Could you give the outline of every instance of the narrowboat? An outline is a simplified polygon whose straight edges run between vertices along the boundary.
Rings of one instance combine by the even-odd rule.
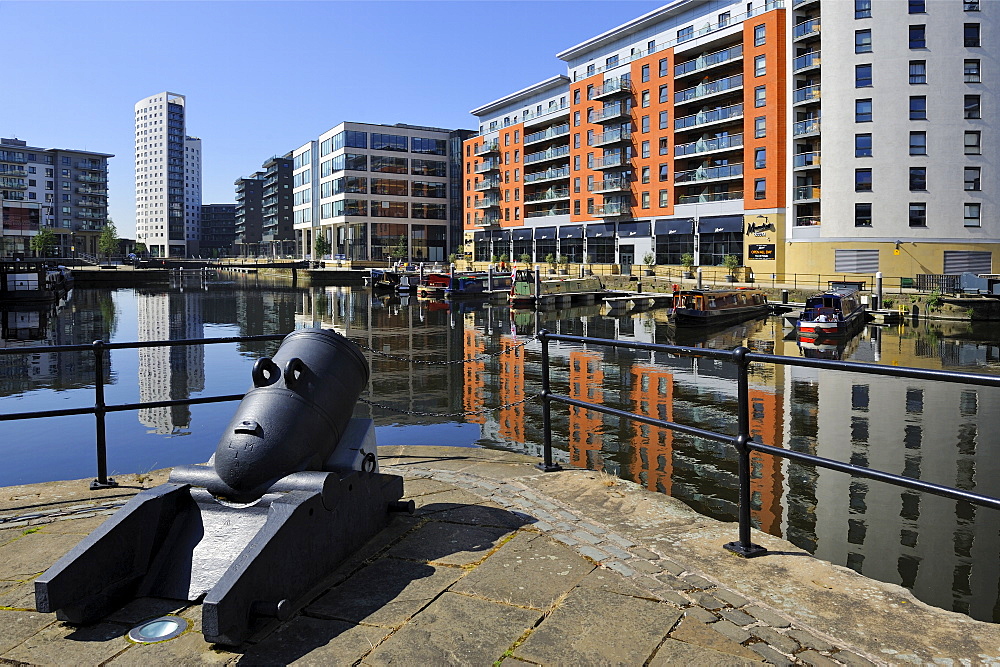
[[[606,292],[597,276],[586,276],[578,277],[560,276],[556,277],[550,276],[543,278],[539,281],[539,294],[535,294],[535,272],[530,270],[517,270],[514,274],[509,295],[509,302],[514,307],[535,305],[538,297],[544,298],[549,296],[600,293]]]
[[[850,286],[836,286],[827,291],[807,298],[805,307],[796,323],[796,329],[799,335],[815,338],[820,337],[827,338],[841,336],[850,336],[860,331],[866,321],[867,315],[865,307],[861,302],[858,288]]]
[[[480,295],[485,291],[484,282],[485,276],[481,277],[473,274],[455,274],[454,278],[450,273],[431,273],[425,275],[423,281],[417,286],[417,295],[422,298],[434,298],[472,296]]]
[[[43,261],[6,260],[0,263],[0,300],[4,303],[29,303],[54,301],[66,295],[73,285],[73,274],[66,266],[51,266]]]
[[[671,311],[671,316],[677,326],[707,326],[736,323],[766,314],[768,310],[767,297],[762,290],[755,288],[738,288],[736,289],[696,289],[675,291]]]

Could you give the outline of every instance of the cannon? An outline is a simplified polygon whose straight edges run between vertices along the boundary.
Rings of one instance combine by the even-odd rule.
[[[207,464],[176,467],[165,484],[141,492],[35,581],[36,608],[72,624],[93,623],[134,598],[149,596],[202,602],[202,631],[207,641],[237,646],[273,619],[286,620],[320,590],[332,570],[387,525],[391,511],[413,512],[413,501],[402,502],[403,478],[379,472],[373,421],[352,418],[353,409],[370,376],[367,362],[356,346],[335,332],[319,329],[301,329],[286,335],[273,358],[259,358],[252,370],[253,382]]]

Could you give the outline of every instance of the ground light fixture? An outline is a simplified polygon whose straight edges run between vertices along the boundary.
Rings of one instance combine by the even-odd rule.
[[[164,642],[175,638],[186,632],[190,625],[189,621],[179,616],[167,615],[146,621],[130,630],[127,637],[134,642],[144,644]]]

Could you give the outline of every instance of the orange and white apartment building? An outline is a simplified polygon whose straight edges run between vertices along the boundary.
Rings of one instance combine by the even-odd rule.
[[[480,132],[464,143],[464,224],[466,257],[482,263],[502,259],[543,263],[549,254],[577,263],[618,265],[624,273],[652,252],[658,265],[679,265],[689,252],[696,266],[716,266],[732,253],[756,274],[883,272],[890,276],[971,271],[991,274],[1000,237],[997,221],[998,93],[988,63],[995,62],[1000,3],[992,0],[677,0],[556,54],[568,71],[473,109]]]

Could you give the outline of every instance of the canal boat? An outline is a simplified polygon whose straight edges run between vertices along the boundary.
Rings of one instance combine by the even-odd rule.
[[[583,276],[579,277],[561,276],[549,276],[539,280],[539,294],[535,290],[535,273],[530,270],[518,270],[514,272],[508,300],[513,307],[529,307],[535,305],[538,298],[556,297],[562,295],[568,298],[579,295],[591,295],[602,294],[606,292],[597,276]]]
[[[19,260],[12,261],[8,260],[0,262],[0,303],[32,303],[57,301],[66,296],[73,284],[73,273],[63,265],[53,266],[43,261]]]
[[[425,275],[422,282],[417,286],[417,295],[422,298],[456,298],[476,296],[482,295],[485,290],[485,275],[463,273],[459,274],[441,273],[431,273]]]
[[[867,319],[866,307],[861,303],[858,289],[854,286],[844,284],[839,286],[834,286],[827,291],[807,298],[805,307],[796,322],[796,331],[801,336],[827,338],[841,336],[851,336],[860,331]]]
[[[738,288],[734,289],[696,289],[675,291],[671,311],[671,316],[677,327],[694,326],[711,326],[736,323],[766,314],[768,310],[767,297],[762,290],[755,288]]]

